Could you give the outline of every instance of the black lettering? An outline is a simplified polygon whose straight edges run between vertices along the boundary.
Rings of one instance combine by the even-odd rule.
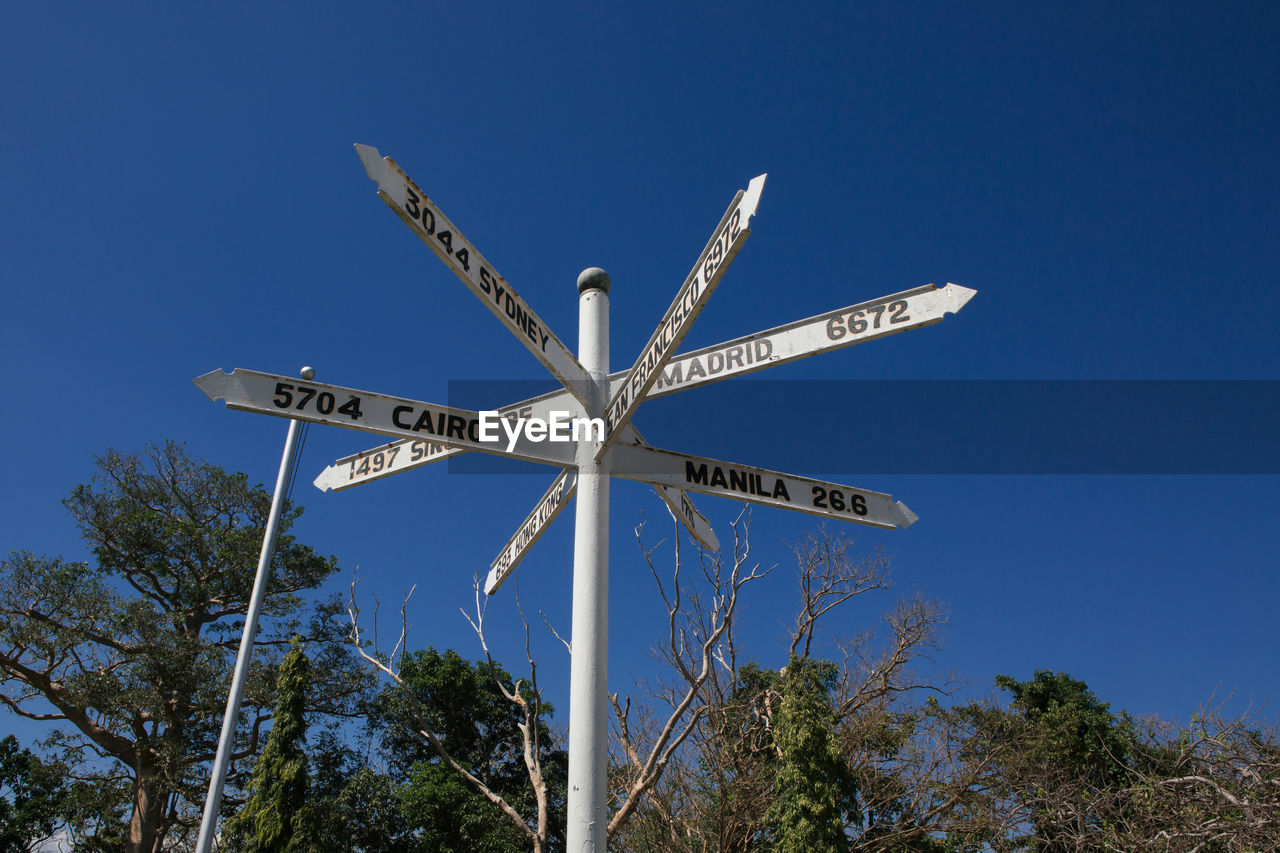
[[[735,470],[730,470],[730,488],[740,491],[750,492],[748,478],[746,472],[742,472]]]
[[[767,359],[771,356],[773,351],[771,340],[767,338],[754,341],[755,361],[762,361]]]
[[[725,363],[724,353],[716,352],[708,354],[707,359],[709,372],[713,375],[723,371]]]
[[[410,425],[401,421],[401,415],[406,414],[412,411],[412,407],[406,406],[398,406],[393,409],[392,418],[394,425],[402,429],[411,429]],[[415,456],[414,459],[419,458]]]
[[[464,431],[466,427],[467,423],[466,419],[458,415],[449,415],[446,437],[455,437],[461,440],[465,438]]]
[[[708,485],[708,470],[706,464],[699,464],[695,470],[693,462],[686,460],[685,469],[686,482],[691,483],[704,485]]]
[[[723,472],[719,466],[714,466],[710,481],[710,485],[714,486],[718,486],[723,488],[727,488],[728,484]]]
[[[660,376],[657,382],[658,387],[669,386],[674,386],[680,384],[682,380],[682,367],[680,362],[676,362],[668,369],[666,373]]]
[[[696,377],[706,378],[707,374],[701,363],[699,358],[694,358],[691,361],[686,381],[691,381]]]
[[[743,359],[743,346],[736,346],[727,350],[725,354],[727,368],[732,369],[736,367],[740,369],[744,366]]]
[[[772,496],[775,499],[780,497],[788,502],[791,501],[789,494],[784,481],[780,478],[775,481]]]
[[[421,431],[424,429],[435,436],[441,433],[433,424],[430,410],[424,410],[413,427],[413,431]]]

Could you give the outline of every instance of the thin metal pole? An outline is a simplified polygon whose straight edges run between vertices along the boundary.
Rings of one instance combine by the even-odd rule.
[[[569,723],[567,849],[571,853],[605,853],[607,838],[607,733],[609,456],[600,464],[595,463],[596,444],[583,440],[577,447],[578,484],[576,497],[572,619],[572,648]],[[602,418],[608,395],[609,349],[609,277],[602,269],[592,268],[582,271],[577,281],[580,297],[579,360],[592,380],[587,417]]]
[[[238,652],[219,742],[206,799],[197,845],[197,853],[210,853],[223,793],[226,771],[233,748],[236,724],[243,694],[245,678],[253,652],[253,644],[279,530],[279,522],[290,480],[301,425],[301,421],[291,419],[265,531],[249,607]],[[314,370],[305,366],[301,372],[302,379],[314,379]]]

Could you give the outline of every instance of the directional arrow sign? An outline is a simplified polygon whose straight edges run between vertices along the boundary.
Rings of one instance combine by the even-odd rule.
[[[611,399],[605,413],[607,435],[595,457],[599,461],[627,423],[683,339],[750,233],[749,222],[756,210],[767,175],[760,175],[753,179],[746,190],[738,192],[650,340],[620,386],[615,391],[611,386]]]
[[[441,461],[469,451],[434,441],[420,439],[391,442],[337,460],[322,471],[314,480],[314,485],[322,491],[341,490],[374,481],[393,474]],[[700,513],[681,489],[655,485],[654,490],[674,515],[703,547],[712,552],[719,551],[719,541],[709,521]],[[499,412],[504,417],[513,413],[527,418],[536,412],[556,410],[557,405],[572,405],[573,401],[565,391],[524,401]],[[624,442],[647,445],[640,434],[630,425],[624,429]]]
[[[917,520],[915,513],[889,495],[755,467],[632,445],[617,445],[613,451],[612,474],[620,477],[763,504],[881,528],[906,528]]]
[[[320,383],[301,381],[291,377],[237,369],[228,374],[216,369],[193,381],[211,400],[224,399],[230,408],[331,425],[398,438],[427,441],[443,445],[562,466],[573,465],[575,443],[571,441],[532,441],[522,433],[510,449],[501,429],[496,430],[501,439],[484,442],[479,413]]]
[[[574,355],[426,195],[390,157],[380,157],[377,148],[356,143],[355,148],[370,178],[377,183],[379,196],[498,318],[548,369],[581,402],[586,403],[584,388],[588,378]]]
[[[941,322],[945,315],[959,312],[977,292],[953,283],[940,288],[930,284],[863,302],[674,357],[645,395],[649,399],[698,386]],[[410,441],[374,448],[336,461],[317,477],[314,484],[321,490],[346,488],[443,459],[464,451]],[[517,411],[525,417],[537,406],[549,411],[576,405],[566,391],[555,391],[500,410],[504,416]],[[630,371],[620,371],[609,375],[614,394],[622,389]],[[690,532],[708,549],[717,550],[699,531],[711,531],[700,524]],[[667,502],[679,516],[680,500]],[[623,443],[638,443],[624,432]]]
[[[441,461],[469,451],[423,439],[387,443],[340,459],[325,468],[314,480],[314,485],[322,491],[345,489],[428,464]],[[581,417],[584,410],[565,390],[558,390],[522,401],[498,410],[499,416],[508,421],[523,418],[538,418],[549,421],[553,413],[566,413],[572,417]]]
[[[320,491],[339,490],[374,481],[393,474],[469,452],[463,449],[425,440],[401,440],[387,443],[340,459],[325,468],[312,482]]]
[[[486,580],[485,595],[492,595],[512,573],[524,555],[528,552],[567,504],[576,490],[577,472],[573,469],[564,469],[515,532],[492,563]]]
[[[951,283],[940,289],[930,284],[847,307],[681,355],[673,359],[649,390],[647,397],[662,396],[702,384],[744,374],[940,322],[946,314],[958,312],[975,294],[974,290]],[[626,378],[610,376],[611,389],[624,390]]]

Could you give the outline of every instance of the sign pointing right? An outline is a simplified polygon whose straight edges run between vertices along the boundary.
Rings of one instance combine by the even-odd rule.
[[[755,467],[640,446],[619,444],[613,449],[611,474],[620,477],[808,513],[881,528],[902,529],[914,523],[919,518],[906,505],[886,494]]]
[[[669,394],[702,384],[748,373],[941,322],[945,315],[957,313],[977,292],[972,289],[949,283],[943,289],[930,284],[849,306],[676,356],[666,367],[646,396],[653,397]],[[622,386],[623,379],[611,376],[611,388]]]
[[[624,380],[618,385],[610,385],[610,401],[605,411],[607,434],[596,455],[599,462],[626,425],[674,353],[750,234],[749,224],[756,211],[767,176],[762,174],[751,180],[746,190],[738,192],[651,338]]]

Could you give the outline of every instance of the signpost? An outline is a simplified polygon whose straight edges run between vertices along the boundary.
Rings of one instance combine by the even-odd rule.
[[[579,362],[562,342],[426,195],[389,157],[381,157],[376,148],[359,144],[355,147],[369,177],[377,183],[379,196],[481,301],[547,368],[580,402],[585,402],[584,389],[587,379]]]
[[[652,484],[673,485],[692,491],[772,506],[875,527],[891,529],[908,527],[919,518],[909,508],[885,494],[783,473],[756,467],[632,445],[619,445],[612,454],[612,473],[616,476]]]
[[[576,491],[577,481],[577,469],[565,469],[556,479],[493,561],[486,580],[485,595],[492,595],[511,574],[518,563],[556,518]]]
[[[633,366],[619,386],[609,389],[611,396],[606,413],[607,438],[596,453],[596,460],[600,461],[628,422],[672,356],[750,234],[749,221],[755,213],[767,176],[762,174],[752,180],[746,190],[738,192],[669,308]]]
[[[674,357],[674,353],[747,238],[766,178],[762,174],[739,191],[646,346],[629,370],[609,376],[609,277],[602,269],[587,269],[579,277],[579,344],[576,358],[417,185],[391,160],[367,145],[355,147],[380,197],[565,387],[492,413],[512,429],[496,443],[483,435],[487,414],[251,371],[211,372],[194,381],[212,399],[225,399],[228,407],[370,432],[396,440],[336,461],[315,479],[321,489],[344,489],[473,450],[557,466],[559,475],[493,561],[484,590],[492,595],[575,495],[575,528],[567,850],[604,852],[606,843],[608,564],[607,560],[609,484],[613,475],[650,484],[704,547],[719,548],[713,530],[687,499],[690,491],[748,501],[886,529],[903,529],[918,520],[914,512],[887,494],[739,464],[649,447],[630,423],[643,400],[936,323],[967,304],[975,291],[955,285],[918,287]],[[558,411],[599,422],[601,430],[568,440],[543,439],[522,424]]]
[[[573,458],[573,446],[571,442],[535,441],[522,434],[512,444],[501,440],[484,441],[480,413],[315,382],[300,383],[288,377],[235,368],[230,374],[215,369],[193,381],[211,400],[224,399],[230,408],[331,425],[400,438],[405,437],[451,447],[462,448],[533,461],[561,465],[570,464]]]
[[[941,322],[947,314],[958,313],[977,291],[952,283],[940,288],[929,284],[773,328],[673,357],[645,396],[646,400],[794,361]],[[437,452],[412,448],[410,439],[373,448],[335,461],[316,478],[315,485],[322,490],[340,490],[441,460],[469,451],[440,447]],[[575,400],[563,389],[526,400],[499,411],[503,414],[532,411],[535,404],[547,410],[571,406]],[[610,389],[621,389],[626,383],[630,370],[610,374]],[[619,439],[626,444],[639,443],[624,429]],[[383,452],[385,460],[381,465],[372,457]]]

